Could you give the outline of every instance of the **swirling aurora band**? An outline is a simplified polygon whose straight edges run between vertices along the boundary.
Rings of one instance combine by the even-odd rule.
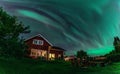
[[[23,22],[25,25],[29,25],[32,32],[27,36],[31,36],[40,33],[44,36],[53,44],[57,46],[59,46],[67,50],[67,54],[72,54],[79,50],[83,49],[84,50],[90,55],[103,55],[110,52],[110,51],[114,49],[113,46],[113,40],[114,36],[120,36],[120,0],[27,0],[23,1],[19,0],[0,0],[0,4],[6,11],[12,15],[13,15],[17,16],[19,20]]]

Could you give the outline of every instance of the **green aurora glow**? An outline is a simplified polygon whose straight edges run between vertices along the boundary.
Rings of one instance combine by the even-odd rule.
[[[114,49],[113,46],[113,40],[114,36],[120,36],[120,0],[27,0],[23,1],[17,0],[0,0],[0,5],[7,11],[12,15],[18,16],[19,19],[26,25],[30,25],[32,31],[27,37],[40,33],[44,36],[54,45],[62,47],[67,50],[67,54],[72,54],[77,52],[75,51],[82,50],[80,49],[87,51],[89,55],[103,55],[107,53],[108,53]]]

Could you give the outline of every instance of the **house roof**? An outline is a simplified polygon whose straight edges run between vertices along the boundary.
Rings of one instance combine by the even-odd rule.
[[[65,49],[55,46],[52,46],[53,49],[57,49],[60,50],[65,51]]]
[[[53,46],[43,35],[39,34],[34,36],[33,36],[29,38],[25,39],[25,41],[27,41],[33,38],[39,36],[37,37],[41,37],[46,41],[52,46]]]

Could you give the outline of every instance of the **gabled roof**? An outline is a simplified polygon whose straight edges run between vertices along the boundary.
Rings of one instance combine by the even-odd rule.
[[[27,39],[24,40],[27,41],[33,38],[39,36],[37,37],[41,37],[46,41],[52,46],[53,46],[45,37],[40,34],[33,36]]]
[[[57,49],[60,50],[65,51],[65,49],[55,46],[52,46],[53,49]]]

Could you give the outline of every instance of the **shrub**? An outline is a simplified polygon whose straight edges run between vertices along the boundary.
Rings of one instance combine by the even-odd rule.
[[[111,54],[107,56],[107,60],[113,62],[120,62],[120,53],[116,53],[118,54]]]

